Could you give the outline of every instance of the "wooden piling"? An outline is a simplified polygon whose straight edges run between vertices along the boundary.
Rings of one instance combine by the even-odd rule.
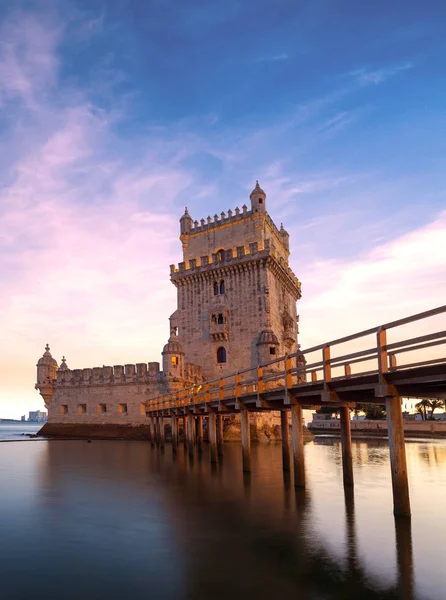
[[[183,430],[183,444],[185,449],[187,449],[188,442],[187,437],[187,421],[186,416],[183,416],[182,418]]]
[[[339,408],[340,412],[340,422],[341,444],[342,457],[343,475],[343,480],[344,486],[354,486],[353,472],[352,449],[350,413],[350,409],[346,406],[342,406]]]
[[[155,424],[153,416],[150,416],[149,419],[149,429],[151,446],[154,446],[155,444]]]
[[[290,466],[291,462],[290,457],[290,447],[288,415],[288,410],[285,409],[281,411],[280,415],[281,419],[281,426],[282,448],[282,452],[283,472],[290,472]]]
[[[178,449],[178,419],[176,416],[172,416],[171,419],[171,427],[172,449],[172,453],[176,453]]]
[[[194,417],[192,413],[187,414],[187,439],[188,449],[189,455],[193,455],[194,451],[195,442],[194,429]]]
[[[401,398],[397,396],[388,396],[386,400],[387,424],[390,455],[394,510],[394,516],[410,517],[411,513],[407,469],[404,434],[401,404]]]
[[[211,463],[216,463],[218,460],[217,437],[216,426],[216,413],[209,413],[208,422],[208,433],[210,448],[210,457]]]
[[[160,418],[161,417],[157,416],[155,418],[155,423],[154,432],[155,442],[157,446],[159,446],[160,440],[160,429],[159,422]]]
[[[292,425],[292,440],[293,454],[295,487],[305,487],[305,469],[304,452],[303,429],[303,419],[302,408],[300,404],[291,405]]]
[[[243,472],[251,472],[251,451],[250,436],[249,413],[246,408],[242,408],[240,412],[241,435],[242,441],[242,452]]]
[[[217,448],[219,456],[223,456],[223,417],[220,413],[217,416],[216,426]]]
[[[165,430],[164,419],[163,417],[159,417],[159,438],[160,448],[164,450],[165,438]]]
[[[196,418],[196,425],[197,439],[197,443],[199,451],[203,450],[202,449],[203,441],[203,419],[202,415],[198,415]]]

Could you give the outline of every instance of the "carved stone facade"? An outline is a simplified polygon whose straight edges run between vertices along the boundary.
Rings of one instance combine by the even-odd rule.
[[[145,403],[148,399],[207,380],[270,361],[275,357],[295,352],[298,348],[296,302],[301,297],[300,284],[288,265],[289,237],[282,225],[279,230],[266,211],[266,195],[258,183],[250,196],[251,210],[245,206],[199,221],[193,221],[187,210],[180,220],[180,236],[184,260],[177,266],[171,265],[171,279],[177,290],[178,298],[177,309],[170,318],[170,337],[163,350],[163,367],[161,372],[159,363],[142,363],[69,370],[64,357],[59,368],[47,348],[39,362],[36,387],[44,398],[50,424],[132,425],[139,426],[146,424]]]

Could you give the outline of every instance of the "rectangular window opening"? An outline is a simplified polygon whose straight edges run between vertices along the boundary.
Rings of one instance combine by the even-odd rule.
[[[118,413],[122,415],[127,415],[128,411],[127,404],[125,403],[119,403],[118,406]]]
[[[107,412],[107,408],[105,403],[99,403],[98,406],[98,414],[105,414]]]
[[[61,415],[65,415],[68,414],[68,405],[64,405],[66,404],[60,406],[60,413]]]
[[[270,355],[275,355],[276,353],[276,348],[274,347],[270,347],[269,351]]]
[[[78,414],[86,414],[87,410],[87,405],[85,404],[79,404],[78,407]]]

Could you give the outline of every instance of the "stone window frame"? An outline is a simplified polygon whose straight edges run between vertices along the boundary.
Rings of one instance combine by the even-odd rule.
[[[219,364],[223,364],[227,363],[227,352],[225,347],[224,346],[220,346],[217,350],[217,363]]]
[[[128,404],[124,402],[120,403],[118,403],[118,413],[123,416],[129,415],[128,414]]]
[[[68,413],[68,406],[67,404],[64,404],[60,405],[60,414],[63,415],[67,415]]]

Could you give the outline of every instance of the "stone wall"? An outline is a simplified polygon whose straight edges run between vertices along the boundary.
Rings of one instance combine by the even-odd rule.
[[[433,436],[446,437],[446,421],[403,421],[405,435]],[[361,434],[387,435],[387,424],[386,420],[355,420],[351,421],[352,436],[356,433]],[[315,433],[329,433],[340,434],[340,422],[337,418],[332,420],[314,421],[308,424],[308,428]]]

